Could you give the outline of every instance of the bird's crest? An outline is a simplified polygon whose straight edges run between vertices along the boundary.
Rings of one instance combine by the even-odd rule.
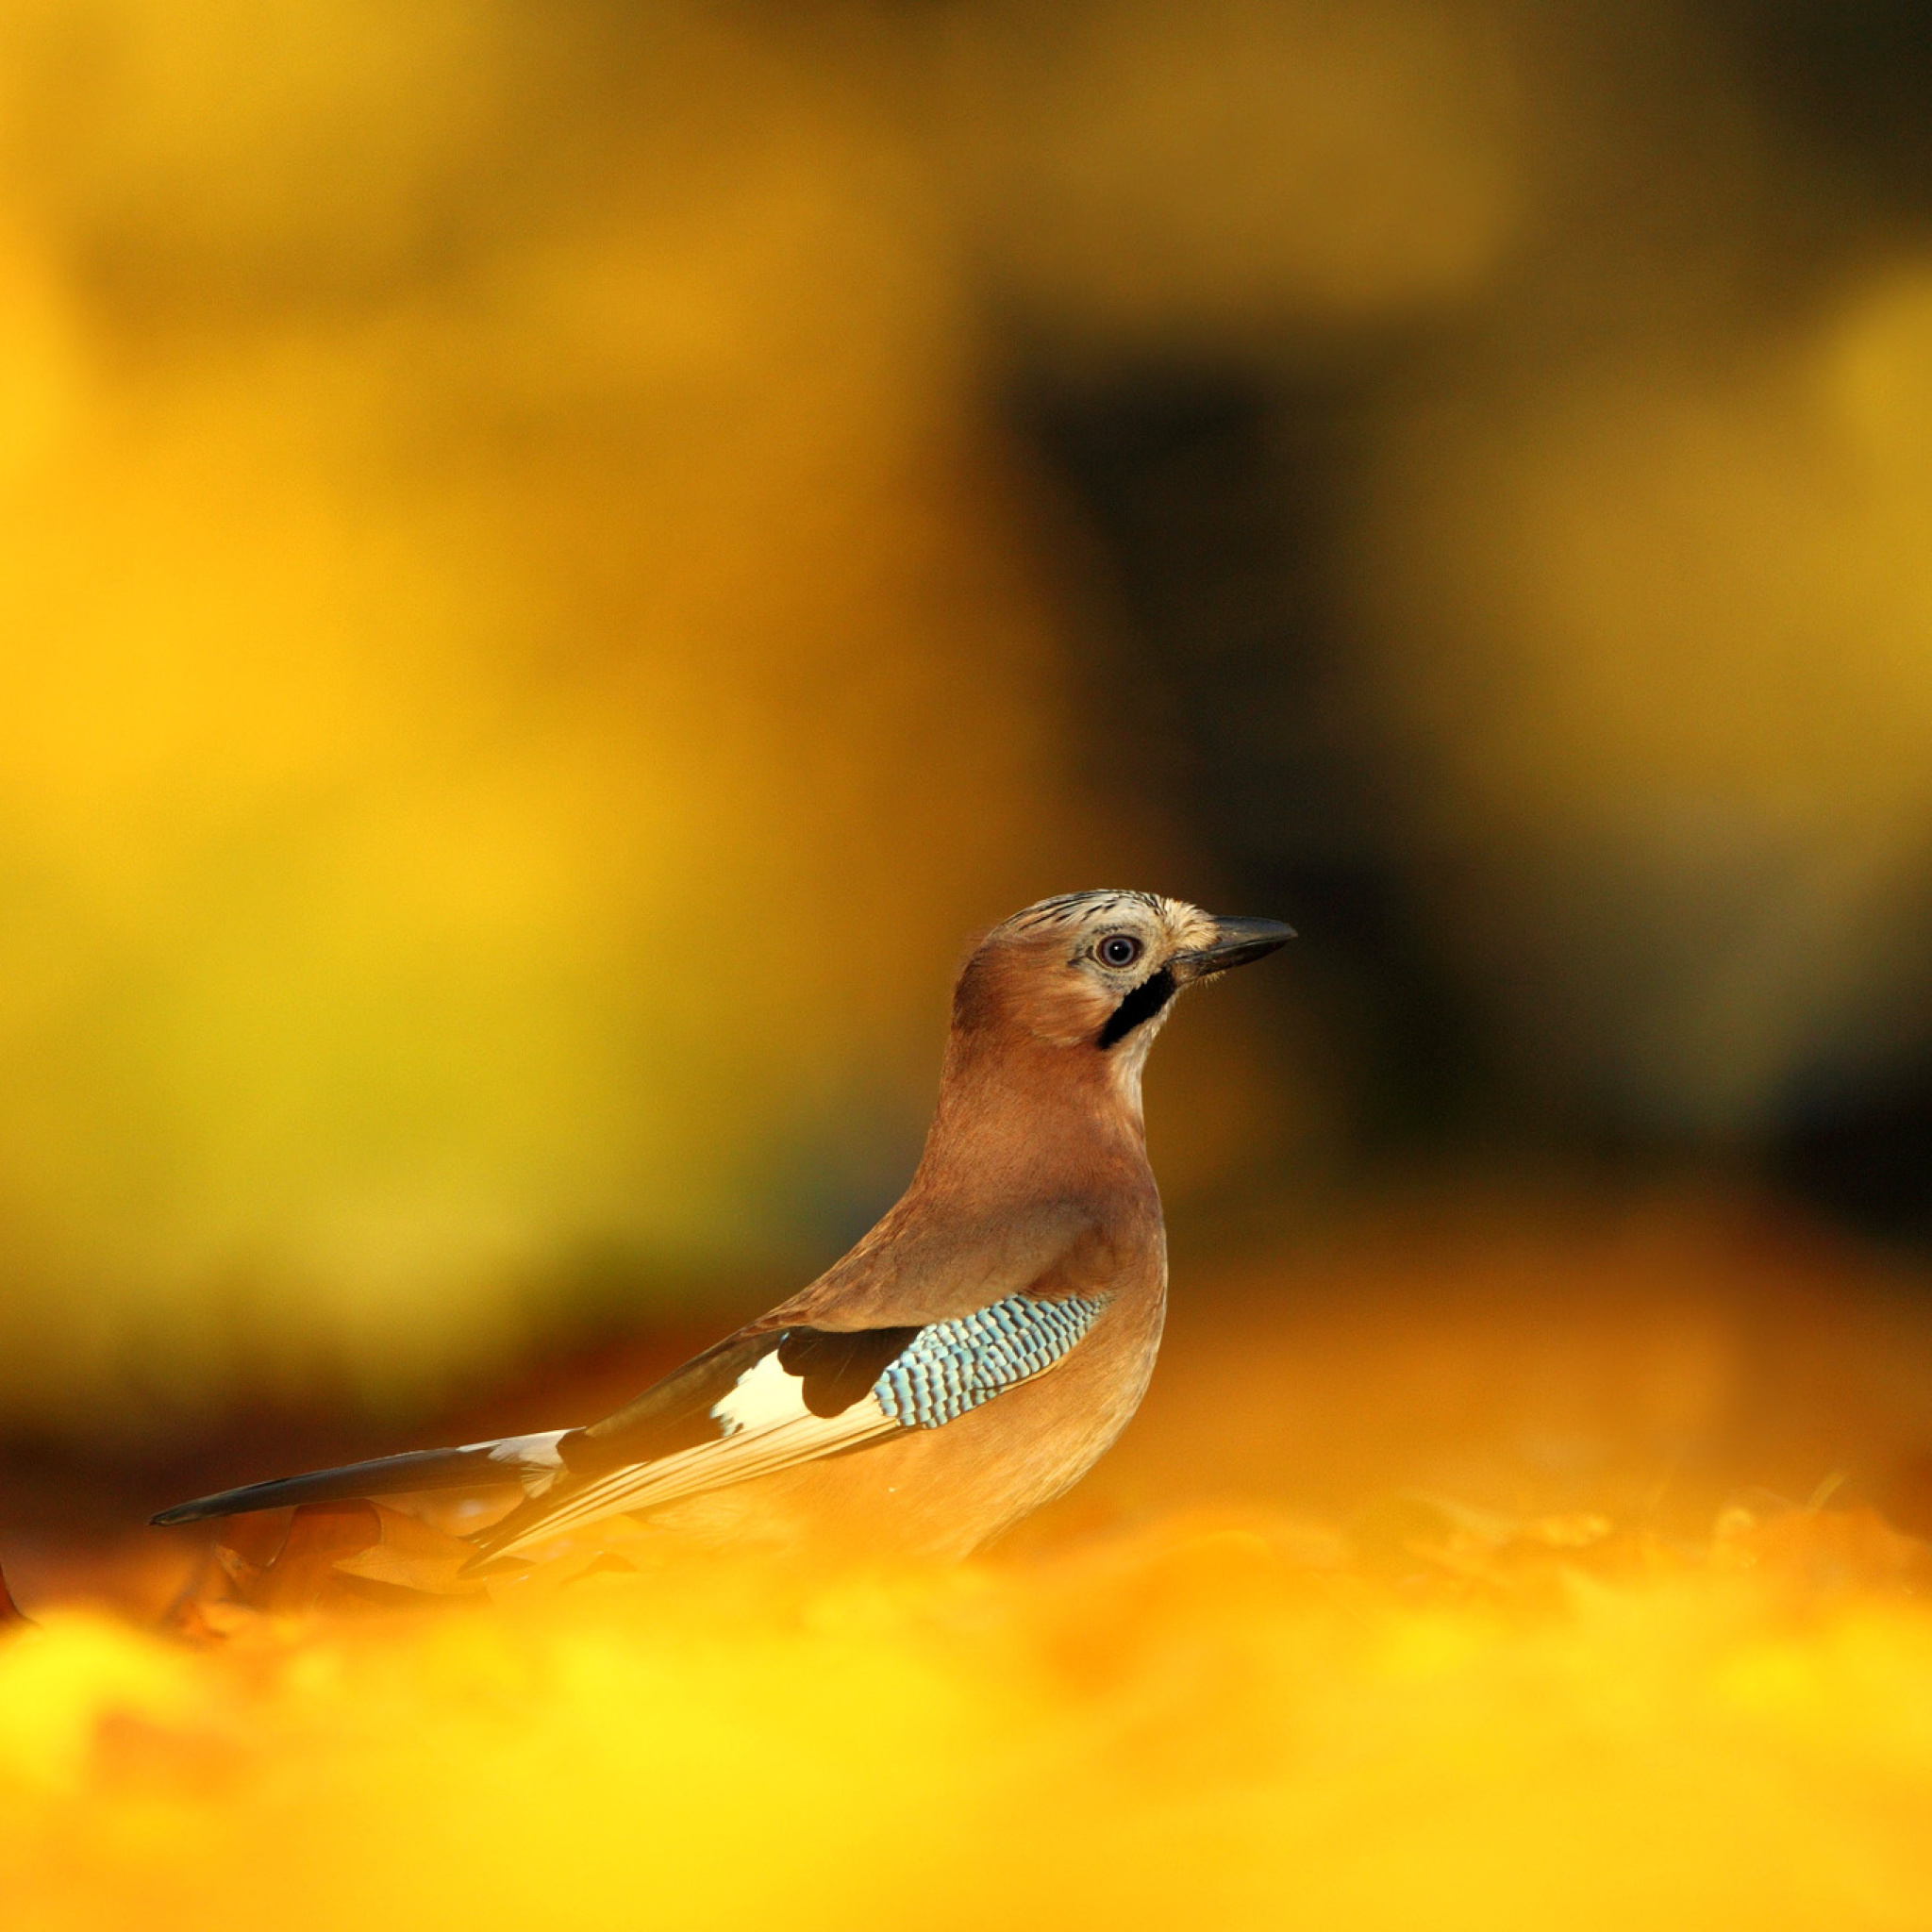
[[[1096,889],[1050,896],[1008,918],[995,931],[1018,933],[1085,924],[1133,907],[1161,919],[1195,911],[1188,904],[1145,891]]]

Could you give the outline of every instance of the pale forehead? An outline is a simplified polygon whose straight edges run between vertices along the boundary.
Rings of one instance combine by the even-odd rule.
[[[1138,929],[1163,928],[1175,939],[1187,939],[1210,924],[1208,916],[1189,903],[1148,892],[1101,890],[1064,894],[1042,900],[1008,919],[1002,930],[1015,934],[1046,934],[1059,931],[1071,936],[1109,926]]]

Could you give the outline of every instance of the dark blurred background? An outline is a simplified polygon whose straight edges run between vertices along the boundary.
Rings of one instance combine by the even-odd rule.
[[[0,8],[0,1416],[19,1499],[51,1473],[114,1470],[133,1492],[403,1437],[534,1374],[632,1374],[835,1255],[903,1183],[931,1100],[950,973],[970,933],[1038,895],[1092,883],[1146,886],[1301,928],[1287,962],[1190,1007],[1156,1057],[1149,1115],[1179,1253],[1287,1256],[1367,1201],[1557,1188],[1568,1201],[1712,1187],[1913,1260],[1932,1216],[1932,7],[1863,0],[905,0],[903,5],[14,0]]]

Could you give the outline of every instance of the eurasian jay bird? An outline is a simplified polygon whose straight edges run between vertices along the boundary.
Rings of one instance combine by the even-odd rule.
[[[960,1557],[1072,1486],[1112,1443],[1143,1398],[1161,1336],[1168,1269],[1161,1207],[1144,1146],[1141,1078],[1148,1050],[1181,990],[1274,952],[1293,934],[1273,920],[1219,918],[1154,893],[1093,891],[1042,900],[991,930],[957,980],[938,1107],[915,1174],[902,1198],[850,1252],[803,1291],[686,1363],[613,1414],[590,1425],[385,1458],[229,1491],[160,1512],[158,1525],[301,1505],[441,1491],[522,1490],[509,1512],[471,1536],[473,1570],[494,1559],[534,1559],[549,1545],[623,1515],[711,1541]]]

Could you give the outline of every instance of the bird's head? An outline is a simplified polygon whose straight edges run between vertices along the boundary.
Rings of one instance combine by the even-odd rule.
[[[955,1028],[974,1033],[1019,1034],[1058,1048],[1101,1056],[1129,1083],[1137,1083],[1140,1067],[1175,996],[1188,986],[1266,956],[1293,937],[1292,928],[1273,920],[1216,917],[1182,901],[1139,891],[1090,891],[1045,899],[1003,922],[983,939],[960,976],[955,1003]]]

